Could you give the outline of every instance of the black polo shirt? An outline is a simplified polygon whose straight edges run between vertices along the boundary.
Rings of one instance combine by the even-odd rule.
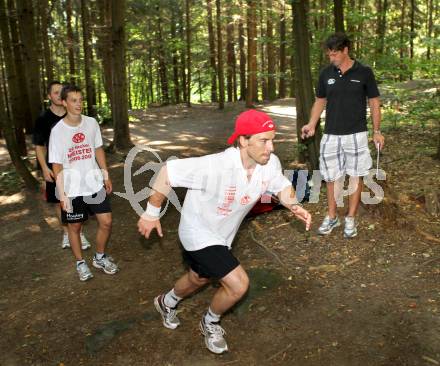
[[[35,125],[33,136],[33,145],[44,146],[48,149],[50,134],[52,129],[61,119],[65,117],[66,114],[59,116],[55,114],[49,109],[45,110],[36,120]],[[53,165],[49,163],[49,154],[47,150],[46,158],[46,162],[49,168]]]
[[[318,98],[327,98],[325,128],[324,133],[329,134],[344,135],[367,131],[367,120],[366,116],[367,106],[367,98],[374,98],[380,96],[373,72],[370,67],[363,65],[355,60],[353,66],[343,74],[337,67],[331,65],[323,69],[320,74],[316,94]]]

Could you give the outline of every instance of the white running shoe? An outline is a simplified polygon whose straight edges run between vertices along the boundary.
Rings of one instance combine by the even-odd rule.
[[[337,217],[333,219],[332,219],[327,215],[324,219],[321,225],[318,229],[318,233],[321,235],[326,235],[330,234],[333,229],[341,225],[339,218]]]
[[[104,255],[99,261],[96,257],[96,255],[94,255],[93,260],[93,265],[95,268],[103,270],[106,274],[108,274],[112,275],[118,272],[119,270],[118,266],[115,264],[113,258],[104,254]]]
[[[344,236],[346,238],[352,238],[356,236],[357,236],[357,230],[355,221],[354,217],[350,217],[348,216],[346,217],[345,217]]]
[[[171,329],[175,329],[180,325],[180,321],[177,316],[177,309],[175,308],[171,308],[165,305],[164,302],[164,294],[162,294],[154,298],[154,306],[161,316],[163,321],[163,324],[166,328]]]
[[[205,317],[203,316],[200,322],[199,327],[201,332],[205,339],[205,344],[208,350],[216,354],[221,354],[229,350],[226,341],[223,337],[226,333],[220,325],[216,323],[205,323]]]
[[[63,234],[62,245],[62,249],[70,248],[70,243],[69,238],[67,233],[65,233]]]
[[[80,234],[81,244],[82,250],[85,250],[91,247],[91,245],[90,243],[83,233],[82,231]]]
[[[88,266],[85,262],[84,262],[77,266],[77,270],[79,277],[80,281],[86,281],[94,277],[90,270]]]

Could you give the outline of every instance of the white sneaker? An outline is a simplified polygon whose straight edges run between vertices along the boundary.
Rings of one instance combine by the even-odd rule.
[[[226,333],[222,327],[218,324],[214,323],[206,323],[203,315],[200,322],[199,327],[202,334],[205,338],[205,344],[208,350],[216,354],[221,354],[229,350],[226,341],[223,337]]]
[[[67,233],[64,233],[63,236],[62,245],[62,249],[70,248],[70,243],[69,238]]]
[[[154,298],[154,306],[161,316],[163,321],[163,324],[166,328],[171,329],[175,329],[180,325],[180,321],[177,316],[176,308],[171,308],[165,305],[164,302],[164,296],[166,296],[162,294]]]
[[[344,236],[346,238],[352,238],[356,236],[357,234],[357,230],[355,221],[354,217],[350,217],[348,216],[346,217],[345,217]]]
[[[77,270],[79,277],[80,281],[86,281],[94,277],[90,270],[88,266],[85,262],[84,262],[77,266]]]
[[[318,233],[321,235],[326,235],[330,234],[333,229],[341,225],[338,217],[332,219],[327,215],[324,219],[321,225],[318,229]]]
[[[83,233],[82,231],[80,234],[81,244],[82,250],[85,250],[91,247],[91,245],[90,243]]]

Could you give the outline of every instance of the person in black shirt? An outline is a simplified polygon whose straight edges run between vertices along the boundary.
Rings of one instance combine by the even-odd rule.
[[[53,127],[66,115],[66,111],[62,103],[60,95],[62,87],[61,81],[53,81],[48,84],[47,91],[47,96],[50,102],[50,107],[46,110],[36,119],[33,137],[33,143],[35,147],[36,155],[45,183],[45,195],[47,203],[54,203],[57,215],[61,223],[61,209],[57,198],[55,192],[56,185],[54,179],[54,174],[52,170],[52,164],[49,163],[48,148],[50,134]],[[62,244],[62,248],[66,248],[70,247],[66,226],[62,225],[64,232]],[[90,247],[90,243],[81,232],[82,249],[86,249]]]
[[[320,171],[327,185],[328,213],[318,230],[319,235],[327,235],[340,224],[336,211],[337,205],[340,201],[346,174],[350,176],[349,183],[349,205],[347,214],[345,218],[344,237],[349,238],[357,236],[357,230],[354,218],[359,206],[363,185],[360,177],[366,176],[372,165],[372,161],[368,145],[367,110],[367,98],[370,109],[373,125],[373,141],[378,148],[382,149],[384,145],[384,138],[380,130],[381,115],[379,93],[373,72],[370,68],[351,58],[349,54],[351,42],[344,33],[335,33],[326,40],[325,47],[331,64],[320,72],[315,102],[312,108],[309,123],[302,127],[302,139],[314,136],[316,126],[325,107],[326,110],[325,127],[320,148]]]

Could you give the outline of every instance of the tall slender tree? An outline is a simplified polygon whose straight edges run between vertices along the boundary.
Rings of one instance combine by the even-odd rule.
[[[251,108],[254,102],[258,100],[257,77],[257,50],[256,39],[257,35],[256,14],[256,0],[248,0],[247,21],[248,44],[247,61],[247,74],[246,107]]]
[[[28,90],[26,86],[26,74],[25,65],[23,64],[22,49],[21,51],[22,45],[19,38],[19,34],[17,22],[17,14],[13,0],[8,0],[8,11],[11,46],[13,50],[12,56],[14,65],[16,78],[14,78],[18,88],[18,98],[14,97],[14,103],[19,103],[13,108],[14,112],[13,121],[17,145],[22,156],[26,156],[27,154],[26,141],[24,131],[26,125],[26,121],[31,121],[33,117],[30,108]],[[14,73],[13,69],[10,71]]]
[[[187,81],[187,106],[190,107],[191,105],[191,14],[190,10],[191,6],[191,0],[185,0],[185,4],[186,26],[186,52],[187,52],[186,56],[187,78],[186,83]]]
[[[14,122],[8,117],[6,105],[2,104],[7,101],[2,97],[0,100],[0,128],[5,138],[9,154],[17,172],[23,180],[27,188],[34,190],[38,189],[38,183],[34,177],[32,176],[21,158],[20,150],[17,143],[14,131]],[[12,112],[13,116],[17,114],[17,109],[20,108],[18,96],[20,92],[16,77],[12,50],[11,48],[6,9],[6,5],[4,0],[0,0],[0,32],[4,57],[7,81],[10,95]],[[6,95],[6,90],[0,90],[1,95]]]
[[[223,53],[222,28],[221,9],[221,5],[220,0],[216,0],[216,13],[217,35],[217,65],[219,85],[219,110],[224,108],[225,99],[224,76]]]
[[[211,79],[211,102],[217,102],[217,71],[216,60],[215,37],[213,24],[212,9],[212,0],[207,0],[207,20],[208,32],[209,54],[209,61],[210,66],[209,70]]]
[[[276,49],[274,44],[273,21],[273,9],[272,0],[266,0],[267,2],[266,6],[267,12],[266,35],[267,33],[267,60],[268,82],[268,99],[271,101],[275,100],[277,92],[276,91]]]
[[[296,49],[294,53],[295,61],[295,70],[302,70],[296,73],[296,85],[297,133],[298,141],[301,141],[301,128],[309,122],[310,114],[314,99],[310,61],[309,40],[307,16],[305,5],[303,1],[299,0],[292,0],[292,6],[294,30],[294,34]],[[306,156],[303,155],[303,149],[299,151],[300,158],[306,159],[310,169],[314,170],[319,168],[319,146],[321,135],[320,129],[318,124],[314,137],[310,139],[306,142]]]
[[[286,22],[285,1],[281,0],[280,6],[279,25],[280,46],[279,51],[279,73],[278,96],[280,98],[285,98],[286,96],[286,36]]]
[[[123,150],[132,146],[129,129],[128,114],[128,103],[125,54],[125,20],[126,0],[111,0],[112,28],[112,88],[113,92],[112,105],[112,116],[114,127],[114,134],[113,147],[118,150]]]
[[[343,8],[344,8],[343,0],[335,0],[333,1],[334,19],[334,24],[335,32],[345,32]]]
[[[51,51],[51,47],[48,35],[51,22],[51,12],[52,8],[48,6],[49,4],[48,0],[41,0],[39,9],[40,11],[41,27],[43,31],[41,33],[43,45],[43,52],[45,71],[46,78],[48,83],[54,79],[53,69],[53,65]]]
[[[227,10],[227,65],[227,90],[228,102],[237,101],[236,72],[236,60],[234,44],[234,35],[235,31],[234,22],[232,15],[232,7],[228,5]]]
[[[93,52],[91,44],[91,40],[89,18],[89,11],[87,5],[88,5],[86,0],[81,0],[81,12],[82,22],[83,38],[84,60],[84,72],[86,88],[87,112],[89,116],[96,116],[95,106],[96,102],[95,89],[94,82],[92,78],[93,56]]]
[[[40,71],[38,53],[36,47],[34,13],[32,0],[23,0],[17,2],[17,10],[20,36],[23,46],[22,50],[23,54],[24,63],[26,70],[26,82],[32,119],[25,124],[26,133],[31,133],[33,129],[33,123],[40,114],[42,107],[42,102],[40,80]]]
[[[240,80],[240,100],[246,100],[246,87],[247,83],[246,76],[246,67],[247,59],[245,51],[245,36],[243,16],[241,14],[238,21],[239,53],[239,58],[240,62],[239,66]],[[239,0],[239,7],[243,14],[244,13],[243,4],[242,0]]]
[[[75,41],[73,33],[72,22],[72,0],[66,0],[65,6],[66,8],[66,20],[67,42],[68,58],[69,62],[70,82],[74,85],[76,82],[76,75],[75,58],[75,54],[74,49]]]

